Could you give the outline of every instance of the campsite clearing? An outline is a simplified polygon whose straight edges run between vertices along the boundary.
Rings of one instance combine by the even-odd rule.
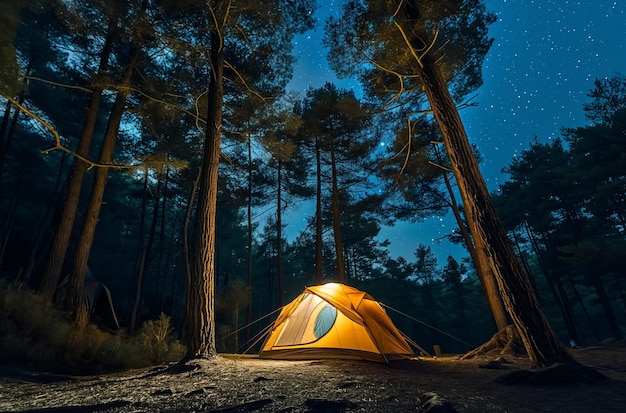
[[[121,373],[84,377],[59,376],[0,368],[0,411],[15,412],[107,412],[111,413],[150,412],[391,412],[424,411],[422,407],[430,391],[458,412],[620,412],[626,404],[626,344],[614,344],[571,350],[578,360],[600,371],[610,379],[593,385],[569,384],[542,386],[512,386],[497,384],[493,380],[508,371],[527,367],[526,359],[511,359],[509,363],[495,363],[489,359],[463,360],[452,356],[433,359],[405,360],[393,362],[391,366],[376,362],[339,360],[301,361],[267,360],[249,356],[223,356],[213,360],[195,361],[183,366],[139,370]],[[490,362],[493,368],[478,368]]]

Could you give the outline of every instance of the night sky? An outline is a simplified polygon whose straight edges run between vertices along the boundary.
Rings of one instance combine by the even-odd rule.
[[[475,93],[478,106],[464,109],[461,113],[470,141],[478,146],[483,158],[481,169],[490,190],[494,190],[507,179],[500,169],[510,163],[513,158],[527,148],[535,134],[542,143],[559,136],[561,128],[587,125],[581,105],[588,100],[586,96],[596,78],[611,77],[618,73],[626,74],[626,2],[622,0],[571,1],[565,0],[487,0],[487,8],[498,16],[498,21],[490,26],[490,36],[494,38],[494,43],[483,65],[483,84]],[[338,13],[341,1],[318,0],[322,7],[314,13],[319,23],[316,30],[296,38],[295,51],[298,61],[293,79],[287,88],[304,93],[308,87],[318,88],[327,81],[334,82],[341,88],[355,88],[358,96],[358,82],[348,79],[337,79],[326,61],[327,51],[321,45],[324,21],[328,15]],[[414,259],[413,253],[419,243],[429,245],[443,266],[448,255],[459,259],[467,255],[463,248],[439,239],[457,226],[449,216],[443,219],[434,218],[420,224],[397,224],[391,228],[384,228],[379,237],[391,240],[390,250],[393,257],[402,255],[410,261]],[[304,217],[297,211],[291,211],[294,232]]]

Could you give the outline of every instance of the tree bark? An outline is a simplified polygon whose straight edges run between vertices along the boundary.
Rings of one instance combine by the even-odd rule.
[[[344,255],[343,242],[341,228],[341,221],[339,205],[339,194],[337,182],[337,172],[334,143],[331,143],[331,151],[332,189],[331,199],[332,205],[333,223],[337,268],[337,281],[341,283],[346,283],[346,278]]]
[[[322,250],[323,246],[322,229],[323,231],[322,220],[322,192],[321,187],[322,183],[321,174],[321,152],[319,138],[316,137],[315,147],[317,175],[316,178],[316,203],[315,226],[315,284],[322,284],[323,280],[323,255]]]
[[[132,334],[136,331],[138,314],[141,302],[143,284],[145,279],[146,267],[149,265],[155,237],[158,218],[162,184],[161,177],[159,175],[157,186],[156,195],[153,207],[153,212],[147,241],[142,248],[139,269],[137,275],[134,302],[130,315],[129,330]],[[146,175],[148,175],[148,171],[146,169]]]
[[[9,100],[6,103],[4,112],[2,117],[2,121],[0,121],[0,170],[2,169],[2,165],[4,158],[4,143],[6,138],[5,136],[11,113],[13,105]]]
[[[182,229],[182,254],[184,262],[185,276],[185,285],[187,292],[191,287],[192,273],[190,243],[189,225],[190,225],[195,203],[195,199],[199,183],[202,166],[200,165],[192,183],[189,194]],[[184,318],[182,337],[188,337],[189,322],[189,318]]]
[[[45,301],[52,302],[61,274],[62,269],[68,249],[80,196],[82,185],[87,168],[87,164],[81,158],[75,157],[67,191],[59,223],[55,233],[44,271],[37,292]],[[98,115],[98,111],[101,100],[103,88],[97,84],[93,89],[76,153],[87,158],[89,154],[89,150]],[[109,22],[107,36],[100,57],[98,76],[104,76],[107,69],[112,47],[117,20],[113,19]]]
[[[215,239],[218,185],[218,174],[220,154],[222,119],[224,52],[222,40],[215,31],[211,35],[211,49],[210,53],[211,71],[208,94],[207,125],[203,149],[203,159],[200,173],[199,190],[196,219],[194,229],[194,259],[187,294],[187,324],[188,358],[210,358],[216,356],[214,299],[215,295]]]
[[[73,312],[75,322],[80,325],[85,324],[89,318],[84,292],[84,286],[89,257],[91,250],[99,217],[103,197],[110,168],[106,166],[101,166],[96,168],[92,185],[92,190],[78,241],[72,269],[69,276],[68,285],[68,292],[64,306]],[[108,165],[112,163],[115,148],[120,125],[130,91],[128,86],[131,82],[132,76],[135,70],[141,49],[141,45],[135,42],[131,42],[128,53],[128,60],[124,68],[115,100],[109,116],[104,136],[101,145],[98,161],[99,165]],[[146,7],[147,3],[143,1],[142,8]]]
[[[609,325],[614,338],[618,340],[622,340],[623,336],[621,332],[620,327],[611,304],[609,297],[607,293],[604,285],[601,279],[597,274],[593,279],[593,285],[600,302],[604,311],[606,319]]]
[[[14,106],[8,100],[2,122],[0,124],[0,196],[2,193],[2,179],[4,172],[5,161],[15,134],[15,130],[17,125],[21,112],[17,107],[11,118],[11,108]],[[21,105],[25,99],[26,92],[24,90],[28,88],[26,75],[23,80],[23,90],[19,93],[17,101]],[[25,75],[30,74],[31,68],[30,62],[25,71]]]
[[[249,135],[247,141],[248,171],[248,183],[247,193],[248,197],[247,202],[247,284],[250,291],[250,301],[247,307],[247,312],[246,325],[249,325],[246,329],[246,341],[250,340],[251,336],[251,331],[250,326],[253,321],[253,304],[254,300],[253,279],[253,253],[252,248],[253,240],[252,217],[252,207],[253,173],[251,139]]]
[[[49,226],[54,209],[61,192],[62,181],[66,158],[66,153],[63,153],[59,165],[54,187],[53,194],[47,204],[47,206],[37,233],[29,254],[28,263],[24,271],[20,276],[21,280],[20,283],[29,284],[32,273],[36,267],[37,263],[43,249],[42,244],[44,244],[46,230]]]
[[[282,162],[279,158],[278,163],[277,196],[276,227],[276,238],[277,258],[278,296],[278,306],[282,307],[284,303],[284,270],[282,248],[283,250],[282,239]]]
[[[570,340],[574,340],[576,343],[580,343],[580,338],[577,327],[573,310],[563,286],[562,282],[557,275],[554,275],[551,269],[546,267],[534,234],[532,232],[527,222],[525,222],[524,229],[530,241],[532,250],[537,260],[539,267],[545,278],[549,288],[560,310],[568,332]],[[530,268],[528,270],[530,275]]]
[[[500,331],[509,325],[509,320],[503,303],[498,290],[497,283],[493,274],[490,270],[488,264],[486,257],[480,253],[481,250],[477,248],[464,220],[462,219],[450,181],[448,177],[448,172],[443,172],[444,181],[450,197],[451,207],[454,216],[469,253],[481,285],[495,323],[496,331]]]
[[[104,166],[96,168],[90,199],[85,216],[68,282],[68,293],[66,299],[65,307],[73,312],[75,320],[78,324],[86,323],[89,319],[84,294],[84,284],[88,261],[98,221],[107,179],[108,179],[109,168]],[[102,165],[111,164],[118,133],[128,94],[126,91],[119,91],[110,114],[99,157],[98,163]],[[127,68],[127,72],[132,71],[132,64]]]
[[[431,105],[435,119],[439,125],[452,167],[466,210],[471,233],[474,240],[480,240],[476,247],[482,248],[498,284],[505,305],[519,333],[531,361],[536,366],[546,366],[559,362],[570,362],[574,360],[553,332],[527,279],[515,256],[509,241],[493,206],[484,180],[481,174],[456,107],[438,67],[430,56],[424,56],[420,61],[420,74],[425,92]]]

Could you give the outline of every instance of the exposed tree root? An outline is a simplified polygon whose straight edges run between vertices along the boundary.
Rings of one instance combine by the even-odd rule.
[[[584,383],[589,384],[608,379],[596,370],[592,368],[574,362],[572,363],[557,363],[544,368],[525,370],[517,370],[506,374],[494,380],[498,383],[510,385],[541,385],[552,384],[575,383]]]
[[[566,383],[594,383],[607,378],[596,370],[573,361],[574,362],[556,363],[547,367],[525,370],[514,370],[494,380],[498,383],[510,385],[540,385]],[[505,355],[520,356],[527,355],[515,326],[510,325],[494,334],[491,339],[479,347],[465,354],[461,359],[470,359],[475,357],[484,356],[490,357],[497,356],[496,360],[480,366],[478,368],[497,369],[507,369],[502,363],[507,361],[501,357]]]
[[[510,325],[494,334],[491,339],[477,348],[465,354],[460,358],[465,360],[480,356],[525,355],[526,353],[518,333],[514,325]]]

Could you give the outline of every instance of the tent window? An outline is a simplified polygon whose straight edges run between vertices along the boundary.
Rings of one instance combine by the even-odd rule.
[[[337,314],[336,308],[317,296],[313,295],[305,295],[299,305],[287,319],[282,331],[276,341],[276,346],[282,346],[299,345],[311,343],[319,339],[329,332],[335,322]]]
[[[327,333],[332,327],[335,321],[336,315],[336,308],[327,304],[318,314],[315,323],[314,329],[314,333],[315,337],[319,339]]]

